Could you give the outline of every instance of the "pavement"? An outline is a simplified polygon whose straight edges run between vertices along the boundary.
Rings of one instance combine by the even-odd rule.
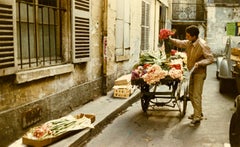
[[[113,95],[113,91],[108,92],[106,96],[103,96],[96,99],[80,107],[74,111],[69,114],[69,115],[73,115],[73,116],[81,113],[90,114],[94,114],[96,118],[94,122],[93,121],[94,128],[90,129],[89,128],[85,129],[73,134],[70,136],[48,146],[51,147],[60,147],[58,146],[66,147],[64,146],[73,147],[77,147],[82,146],[94,136],[101,132],[102,129],[115,118],[119,115],[126,109],[135,102],[139,100],[140,96],[140,90],[136,89],[131,95],[129,98],[114,98]],[[27,147],[26,145],[22,144],[22,139],[20,138],[9,146],[10,147]]]

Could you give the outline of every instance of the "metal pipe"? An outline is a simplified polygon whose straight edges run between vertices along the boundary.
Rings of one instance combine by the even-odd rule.
[[[103,45],[102,52],[102,93],[103,95],[107,95],[107,20],[108,10],[107,8],[108,4],[108,0],[104,0],[103,7],[103,14],[102,25],[103,23],[102,28],[103,33],[102,40]]]

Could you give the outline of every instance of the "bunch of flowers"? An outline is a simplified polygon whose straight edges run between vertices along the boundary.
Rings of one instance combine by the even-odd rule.
[[[131,80],[136,80],[140,78],[142,78],[143,75],[147,73],[147,70],[148,66],[152,66],[149,64],[144,64],[143,66],[141,65],[137,66],[137,68],[135,68],[132,72],[131,76]]]
[[[51,120],[39,126],[34,127],[29,130],[30,131],[26,133],[26,137],[33,140],[42,140],[58,136],[63,134],[69,131],[76,130],[78,130],[86,128],[86,127],[93,128],[92,124],[90,119],[84,116],[84,117],[78,119],[70,115],[68,116],[53,120]]]
[[[176,79],[183,80],[183,70],[184,72],[183,65],[183,60],[181,58],[172,60],[171,61],[170,65],[171,67],[169,71],[168,74],[171,78]]]
[[[161,29],[159,34],[159,38],[162,40],[163,40],[164,45],[165,53],[167,57],[167,59],[170,55],[171,50],[172,46],[169,40],[169,36],[171,36],[175,34],[175,31],[172,31],[168,29]]]
[[[176,50],[171,50],[171,55],[170,59],[173,59],[171,60],[176,59],[182,59],[183,64],[186,65],[187,63],[187,56],[185,52],[180,52]]]
[[[163,39],[168,39],[170,35],[171,36],[175,34],[175,32],[168,29],[161,29],[159,34],[159,38],[165,40]]]
[[[159,65],[155,64],[150,66],[149,65],[149,69],[148,67],[147,70],[146,75],[145,73],[142,77],[145,82],[150,85],[160,81],[162,79],[166,77],[168,72],[162,69]]]
[[[177,57],[182,58],[184,64],[186,65],[187,63],[187,56],[185,52],[176,52],[175,56],[179,56]]]

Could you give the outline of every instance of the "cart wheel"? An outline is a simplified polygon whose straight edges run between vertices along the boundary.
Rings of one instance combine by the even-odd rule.
[[[187,94],[187,89],[184,88],[184,92],[182,96],[181,97],[179,96],[178,104],[180,111],[179,109],[180,113],[180,118],[183,118],[185,116],[187,107],[187,96],[188,92]]]
[[[149,103],[150,102],[150,98],[148,98],[144,93],[141,97],[141,103],[142,109],[145,113],[148,109]]]

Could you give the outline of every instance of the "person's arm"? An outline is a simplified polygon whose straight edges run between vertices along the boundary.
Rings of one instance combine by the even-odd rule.
[[[212,53],[210,48],[205,44],[200,44],[203,50],[203,53],[204,59],[201,60],[196,63],[195,66],[206,66],[213,63],[214,61],[214,57]]]
[[[169,38],[170,42],[175,46],[179,48],[187,48],[187,46],[189,43],[189,41],[187,40],[182,40],[171,38]]]

